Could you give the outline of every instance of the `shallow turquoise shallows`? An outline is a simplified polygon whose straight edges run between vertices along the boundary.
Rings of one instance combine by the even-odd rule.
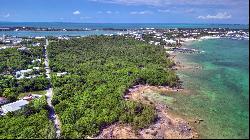
[[[186,47],[202,50],[206,52],[198,54],[178,54],[177,57],[180,62],[185,65],[184,69],[177,70],[177,72],[183,82],[184,87],[187,92],[171,95],[177,101],[171,104],[172,108],[181,115],[188,119],[193,118],[198,118],[204,120],[201,123],[193,125],[197,130],[201,138],[249,138],[249,41],[247,40],[212,39],[210,40],[196,41]],[[201,69],[196,69],[197,65],[203,68]]]

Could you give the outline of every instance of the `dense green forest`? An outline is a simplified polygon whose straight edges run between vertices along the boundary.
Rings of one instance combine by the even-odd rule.
[[[32,100],[27,106],[22,109],[15,112],[9,113],[6,115],[2,117],[0,117],[0,139],[51,139],[55,138],[55,131],[53,125],[53,124],[48,118],[48,111],[46,110],[47,106],[45,96],[41,97],[43,98]]]
[[[18,80],[12,77],[6,76],[4,76],[0,75],[0,96],[4,96],[5,97],[11,101],[15,101],[20,93],[33,91],[37,91],[44,90],[48,88],[49,88],[50,84],[48,79],[43,76],[35,77],[37,78],[25,79],[27,78],[22,79],[18,79]]]
[[[13,48],[3,49],[0,52],[0,96],[2,96],[6,97],[11,101],[15,101],[17,98],[19,93],[31,91],[35,91],[47,89],[50,85],[49,86],[49,81],[46,77],[45,72],[43,61],[44,61],[43,51],[43,47],[32,47],[30,46],[25,49],[21,50],[17,48]],[[34,78],[27,79],[29,78],[18,79],[14,78],[17,71],[22,70],[31,69],[34,67],[40,67],[40,69],[38,70],[33,70],[31,74],[39,74],[41,75]],[[32,62],[32,61],[37,59],[41,59],[41,62]]]
[[[32,60],[38,59],[39,58],[43,58],[43,47],[29,47],[28,49],[24,50],[18,50],[17,48],[13,48],[3,49],[0,51],[0,74],[10,74],[14,75],[16,71],[21,70],[27,69],[32,67]]]
[[[169,69],[174,65],[169,59],[162,46],[152,46],[140,41],[119,36],[106,37],[108,36],[92,36],[78,39],[72,39],[67,41],[63,40],[55,42],[51,42],[48,48],[50,62],[50,66],[52,70],[52,83],[54,90],[54,96],[52,101],[55,106],[55,109],[60,118],[62,125],[62,138],[83,138],[96,135],[102,128],[115,122],[128,123],[132,125],[136,130],[147,126],[155,120],[156,116],[154,106],[146,105],[136,102],[123,100],[123,96],[131,86],[139,84],[159,85],[176,86],[178,83],[178,79],[175,73]],[[56,72],[68,72],[68,74],[61,77],[56,76]]]

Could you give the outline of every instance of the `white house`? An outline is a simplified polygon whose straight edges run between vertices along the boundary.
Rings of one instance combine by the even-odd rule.
[[[149,44],[153,44],[155,42],[153,41],[149,41]]]
[[[66,75],[67,73],[68,72],[63,72],[61,73],[57,73],[57,77],[58,76]]]
[[[3,114],[7,114],[5,113],[16,111],[20,109],[29,103],[28,101],[24,100],[18,100],[18,101],[11,103],[3,105],[2,108]]]
[[[155,42],[155,45],[160,45],[160,42]]]
[[[23,70],[17,71],[15,76],[16,76],[17,79],[21,79],[24,78],[24,74],[27,73],[34,71],[31,69],[26,69],[28,70]]]
[[[46,38],[42,36],[39,36],[35,37],[35,39],[42,39]]]
[[[33,47],[40,46],[41,43],[33,43],[32,45]]]
[[[169,40],[165,38],[165,39],[162,40],[165,41],[167,43],[172,43],[170,44],[175,43],[176,43],[176,41],[171,39]]]

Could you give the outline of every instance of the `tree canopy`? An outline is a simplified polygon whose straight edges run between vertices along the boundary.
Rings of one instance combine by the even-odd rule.
[[[155,46],[149,45],[143,42],[132,39],[119,36],[92,36],[78,39],[62,40],[50,43],[48,49],[51,69],[53,73],[52,78],[52,85],[54,89],[54,96],[52,101],[58,114],[62,124],[62,138],[84,138],[87,136],[92,136],[98,134],[101,129],[106,126],[118,121],[131,124],[136,129],[142,128],[147,126],[154,121],[156,113],[153,106],[143,104],[131,101],[125,101],[123,97],[127,90],[132,86],[138,84],[161,85],[176,86],[178,82],[178,78],[174,72],[169,69],[174,64],[168,59],[163,46]],[[55,74],[59,72],[68,72],[68,74],[60,77]]]
[[[49,121],[48,116],[47,105],[46,100],[44,95],[42,98],[31,101],[27,106],[22,109],[15,112],[8,113],[8,114],[2,117],[0,117],[0,139],[51,139],[55,138],[55,130],[51,121]]]

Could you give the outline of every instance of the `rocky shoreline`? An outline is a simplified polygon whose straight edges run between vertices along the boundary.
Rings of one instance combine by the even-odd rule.
[[[181,62],[179,61],[182,61],[178,59],[178,55],[181,55],[181,53],[204,53],[204,51],[200,51],[195,49],[184,48],[180,48],[178,49],[176,50],[178,51],[167,51],[165,52],[169,54],[169,59],[175,63],[175,64],[172,68],[172,70],[192,70],[194,72],[198,70],[204,69],[203,68],[201,65],[195,64],[188,64],[188,65]],[[183,43],[183,47],[185,47],[189,45],[194,41],[201,41],[199,40],[188,40]],[[208,38],[204,38],[202,39],[206,39]]]
[[[176,116],[175,116],[168,111],[172,110],[167,105],[157,102],[154,101],[146,96],[145,97],[145,93],[156,94],[158,94],[162,92],[166,93],[167,92],[176,92],[179,90],[183,90],[181,89],[175,89],[167,87],[160,86],[158,87],[154,86],[142,85],[137,85],[130,89],[129,88],[129,92],[123,97],[127,100],[131,100],[143,103],[143,104],[154,105],[157,115],[157,120],[147,128],[142,129],[137,131],[133,129],[130,125],[126,124],[124,124],[116,123],[102,130],[102,132],[96,137],[94,138],[99,139],[125,139],[129,138],[140,139],[189,139],[198,138],[198,135],[195,130],[191,127],[190,123],[183,119]]]

